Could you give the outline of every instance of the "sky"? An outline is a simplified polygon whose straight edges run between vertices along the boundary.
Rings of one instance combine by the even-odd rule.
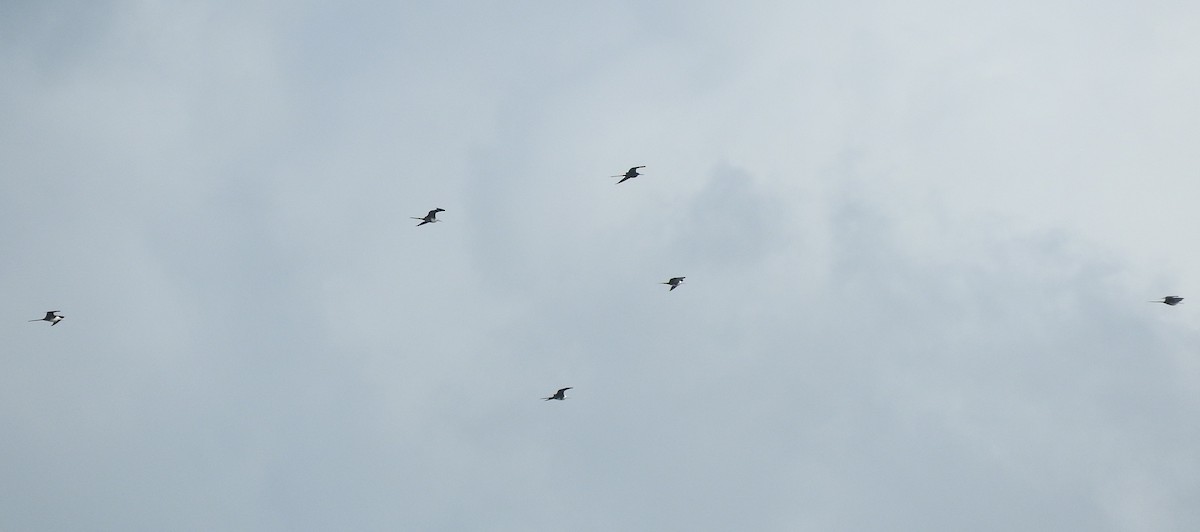
[[[1200,4],[1170,1],[844,2],[285,2],[0,2],[0,290],[0,427],[0,530],[243,531],[364,530],[1193,531],[1200,520],[1200,219],[1194,209],[1200,164]],[[640,164],[644,175],[616,186],[614,175]],[[441,222],[417,228],[415,219],[436,206]],[[53,309],[67,317],[58,325],[30,321]],[[1175,308],[1146,302],[1175,294],[1189,298]],[[570,385],[565,402],[540,400]],[[686,275],[677,291],[657,283]]]

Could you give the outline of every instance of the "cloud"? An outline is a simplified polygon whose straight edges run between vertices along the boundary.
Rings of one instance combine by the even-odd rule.
[[[1197,330],[1191,309],[1143,303],[1170,290],[1186,296],[1192,211],[1185,209],[1189,103],[1190,10],[1166,5],[1078,18],[1071,7],[977,6],[954,8],[965,24],[948,24],[937,4],[891,8],[867,2],[841,8],[647,4],[598,8],[480,5],[468,13],[431,6],[296,7],[266,3],[233,10],[131,4],[74,9],[64,4],[3,6],[0,64],[6,65],[0,205],[8,327],[0,377],[0,416],[10,430],[1,445],[0,527],[15,529],[305,529],[852,530],[1190,530],[1196,528]],[[69,316],[59,327],[24,322],[53,307]],[[409,218],[443,206],[444,223],[417,228]],[[645,164],[645,176],[619,185],[609,176]],[[539,400],[561,386],[574,386],[566,402]],[[689,282],[671,293],[660,282],[678,274]]]

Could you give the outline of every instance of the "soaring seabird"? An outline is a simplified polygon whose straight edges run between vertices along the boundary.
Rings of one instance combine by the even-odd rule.
[[[681,284],[682,284],[685,277],[674,277],[665,282],[659,284],[666,284],[670,285],[669,291],[673,291],[676,288]]]
[[[641,168],[645,168],[644,164],[643,166],[636,166],[631,168],[625,173],[621,175],[615,175],[610,177],[624,177],[617,184],[622,183],[627,180],[638,176],[643,174],[639,174],[637,170]]]
[[[1149,302],[1154,302],[1163,303],[1172,306],[1176,305],[1182,302],[1184,298],[1179,296],[1166,296],[1161,300],[1155,300]]]
[[[436,219],[437,212],[442,212],[445,210],[440,208],[436,208],[433,210],[429,211],[427,215],[423,217],[410,217],[410,218],[419,220],[423,220],[417,227],[430,223],[435,223],[440,221]]]
[[[61,311],[54,310],[56,311],[47,311],[45,317],[39,319],[29,320],[30,322],[41,321],[46,321],[51,322],[51,326],[53,326],[64,319],[66,317],[58,314]]]
[[[560,389],[551,396],[543,399],[548,401],[549,400],[565,400],[565,391],[573,388],[571,387],[567,387]]]

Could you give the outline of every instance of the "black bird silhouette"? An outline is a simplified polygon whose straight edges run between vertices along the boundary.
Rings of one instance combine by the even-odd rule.
[[[1155,300],[1149,302],[1154,302],[1163,303],[1172,306],[1174,306],[1182,302],[1184,298],[1179,296],[1166,296],[1161,300]]]
[[[409,217],[413,219],[421,220],[423,221],[416,226],[418,227],[430,223],[435,223],[440,221],[436,219],[437,212],[444,212],[444,209],[439,208],[435,208],[434,210],[429,211],[427,215],[423,217]]]
[[[684,281],[685,277],[674,277],[665,282],[659,284],[665,284],[670,285],[669,291],[672,291],[678,287]]]
[[[54,310],[56,311],[47,311],[45,317],[39,319],[29,320],[30,322],[41,321],[46,321],[50,322],[52,327],[62,320],[66,317],[58,314],[57,313],[61,311]]]
[[[551,396],[543,399],[548,401],[549,400],[565,400],[565,391],[573,388],[571,387],[567,387],[560,389]]]
[[[640,175],[637,170],[641,168],[645,168],[644,164],[643,166],[636,166],[631,168],[625,173],[621,175],[615,175],[610,177],[624,177],[617,184],[623,183],[625,181],[631,179]]]

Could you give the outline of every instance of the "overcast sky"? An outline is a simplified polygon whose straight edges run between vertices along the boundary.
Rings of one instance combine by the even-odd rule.
[[[554,530],[603,531],[1200,531],[1200,193],[1200,4],[1170,1],[650,2],[629,2],[0,2],[0,336],[0,529],[41,531]],[[67,317],[58,326],[27,322],[53,308]],[[415,219],[436,206],[442,222],[417,228]],[[621,184],[611,177],[637,164],[645,175]],[[1146,302],[1176,293],[1189,299],[1175,308]],[[568,385],[568,401],[539,400]],[[656,283],[686,275],[678,291]]]

